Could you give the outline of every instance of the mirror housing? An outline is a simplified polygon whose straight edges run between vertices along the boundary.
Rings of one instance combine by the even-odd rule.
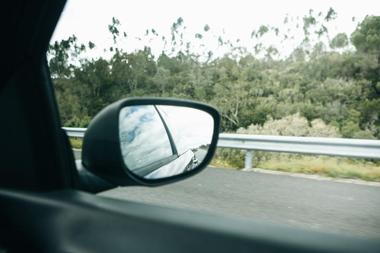
[[[220,116],[216,109],[208,105],[187,100],[152,98],[132,98],[118,101],[108,106],[98,113],[91,122],[88,127],[83,140],[82,151],[82,164],[88,170],[103,179],[113,184],[121,186],[132,185],[140,185],[155,186],[169,183],[184,179],[197,173],[204,169],[211,160],[215,151],[219,132],[220,120]],[[125,159],[125,149],[124,151],[121,144],[120,113],[125,108],[142,106],[153,106],[171,107],[192,108],[205,114],[209,115],[213,122],[212,129],[210,133],[210,140],[207,151],[201,161],[194,157],[192,160],[196,166],[192,169],[187,169],[182,172],[167,177],[149,178],[139,175],[129,168],[127,166]],[[192,129],[191,124],[187,128]]]

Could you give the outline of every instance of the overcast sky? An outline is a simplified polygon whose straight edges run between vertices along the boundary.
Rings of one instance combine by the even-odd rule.
[[[316,13],[320,11],[326,12],[331,6],[338,14],[338,18],[330,28],[331,33],[344,32],[349,34],[355,29],[357,22],[351,22],[354,16],[358,22],[367,15],[380,15],[380,5],[378,0],[363,0],[359,1],[349,0],[319,0],[315,1],[297,0],[280,1],[268,0],[263,1],[243,0],[193,0],[189,1],[169,0],[133,0],[69,0],[62,15],[61,19],[52,40],[59,40],[75,34],[81,42],[93,41],[97,46],[98,50],[110,46],[112,42],[107,26],[111,21],[112,17],[118,18],[122,25],[122,30],[128,34],[128,40],[123,45],[129,50],[134,50],[143,47],[143,43],[135,38],[144,35],[146,28],[154,28],[160,34],[169,37],[171,24],[179,17],[183,17],[189,38],[193,38],[195,33],[201,31],[205,24],[209,25],[213,34],[221,34],[224,30],[226,38],[233,39],[240,38],[244,43],[249,37],[252,31],[262,24],[267,24],[280,27],[286,14],[293,17],[306,15],[309,9],[314,9]],[[152,41],[152,47],[163,47],[156,43]]]

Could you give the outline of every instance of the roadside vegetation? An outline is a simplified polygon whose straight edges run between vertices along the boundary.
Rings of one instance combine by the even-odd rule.
[[[82,149],[82,139],[80,138],[70,138],[70,143],[72,148],[75,149]]]
[[[49,47],[48,59],[62,118],[63,125],[70,127],[86,127],[93,116],[105,106],[121,98],[143,96],[188,98],[209,103],[218,108],[222,116],[222,132],[249,134],[259,134],[380,139],[380,17],[370,15],[358,22],[357,29],[350,34],[340,33],[333,36],[329,33],[328,26],[338,15],[331,8],[324,13],[311,11],[301,18],[285,17],[282,30],[268,25],[259,25],[250,35],[252,46],[248,48],[240,45],[238,40],[234,41],[214,33],[212,28],[206,24],[191,40],[187,40],[185,21],[179,17],[172,25],[170,38],[163,37],[153,28],[145,30],[146,41],[161,40],[165,46],[160,55],[154,55],[148,43],[144,48],[130,52],[123,50],[123,43],[128,43],[128,33],[121,30],[120,22],[114,17],[108,27],[114,43],[104,50],[110,57],[89,57],[96,46],[93,42],[81,43],[74,35],[64,40],[53,42]],[[266,169],[307,173],[313,173],[335,177],[353,178],[380,181],[380,163],[375,161],[265,153],[257,152],[255,166]],[[237,150],[220,149],[213,164],[229,167],[242,168],[243,154]],[[302,39],[289,55],[284,55],[273,45],[267,43],[269,37],[279,38],[285,43],[292,40],[297,31],[302,31]],[[214,39],[227,53],[223,55],[207,50],[206,43]],[[80,141],[72,140],[73,146],[80,147]]]
[[[313,174],[335,178],[352,179],[358,179],[368,181],[375,181],[380,182],[380,167],[379,162],[362,159],[354,159],[338,157],[318,156],[304,155],[284,154],[265,152],[255,152],[255,158],[253,163],[253,167],[263,169],[294,173]],[[230,155],[226,157],[221,150],[219,150],[210,165],[220,168],[240,169],[244,168],[244,151],[231,150],[227,151]]]

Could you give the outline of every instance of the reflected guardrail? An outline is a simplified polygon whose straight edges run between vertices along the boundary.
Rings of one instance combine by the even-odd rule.
[[[221,148],[229,148],[245,150],[246,151],[245,160],[245,169],[251,169],[254,151],[259,151],[278,152],[304,154],[315,155],[342,156],[345,157],[357,158],[380,159],[380,140],[349,139],[341,138],[309,137],[278,136],[262,135],[229,134],[225,133],[219,134],[219,140],[217,146]],[[86,128],[76,128],[62,127],[70,137],[83,138]]]

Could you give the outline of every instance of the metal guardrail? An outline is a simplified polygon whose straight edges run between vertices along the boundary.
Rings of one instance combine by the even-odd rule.
[[[341,156],[345,157],[360,158],[380,159],[380,140],[351,139],[337,138],[311,137],[272,136],[263,135],[227,134],[223,133],[219,135],[219,140],[217,146],[223,148],[230,148],[246,150],[245,161],[245,168],[248,169],[252,168],[253,152],[258,151],[279,152],[305,154],[316,155]],[[63,128],[70,137],[74,137],[83,138],[86,128],[72,128],[65,127]]]
[[[66,127],[62,127],[66,132],[69,137],[83,138],[86,130],[86,128],[78,128]]]

